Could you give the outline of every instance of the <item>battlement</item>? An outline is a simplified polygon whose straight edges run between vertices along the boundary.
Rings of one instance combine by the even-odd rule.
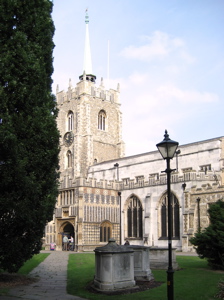
[[[77,178],[73,181],[66,176],[61,183],[59,189],[68,189],[82,186],[96,188],[113,189],[118,191],[148,187],[163,185],[167,185],[167,179],[166,174],[155,174],[151,175],[147,178],[144,176],[138,176],[133,179],[129,178],[126,178],[118,182],[117,180],[107,180],[103,179],[98,181],[94,178]],[[207,189],[212,185],[221,186],[221,176],[213,173],[212,171],[206,173],[204,172],[189,171],[185,173],[180,174],[179,172],[175,172],[171,174],[171,183],[185,183],[190,181],[197,182],[205,182],[203,186]],[[210,185],[207,185],[209,181]]]
[[[59,86],[57,86],[56,95],[57,103],[60,104],[73,100],[77,100],[81,99],[82,96],[87,95],[94,98],[99,98],[100,100],[113,102],[116,103],[120,103],[120,87],[118,83],[117,88],[117,90],[113,89],[111,89],[107,90],[104,85],[103,80],[102,78],[101,80],[101,84],[97,87],[94,82],[87,80],[84,79],[77,83],[76,87],[72,87],[71,80],[69,82],[69,86],[67,90],[68,91],[61,90],[63,91],[59,91]]]

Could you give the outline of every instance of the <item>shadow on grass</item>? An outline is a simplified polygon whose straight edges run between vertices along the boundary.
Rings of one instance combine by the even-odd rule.
[[[145,281],[136,281],[136,286],[132,288],[125,289],[121,289],[114,291],[105,291],[103,292],[95,288],[93,284],[93,280],[90,284],[87,285],[86,289],[91,293],[92,293],[111,296],[112,295],[124,295],[129,294],[146,291],[147,290],[158,287],[165,282],[158,282],[154,280],[152,280],[147,282]]]
[[[125,299],[132,300],[146,300],[150,299],[157,300],[166,299],[167,291],[167,287],[166,283],[167,279],[167,275],[166,270],[151,270],[158,285],[152,288],[140,289],[133,292],[113,294],[113,293],[106,294],[98,293],[90,288],[95,274],[95,254],[79,253],[81,254],[71,254],[69,258],[68,271],[68,282],[67,289],[68,293],[74,295],[93,300],[104,300],[108,299],[113,300]],[[218,283],[220,279],[224,279],[224,273],[219,273],[208,268],[206,260],[202,260],[195,256],[177,256],[177,261],[180,267],[180,271],[175,271],[174,276],[174,300],[208,300],[215,299],[214,297],[218,291]]]

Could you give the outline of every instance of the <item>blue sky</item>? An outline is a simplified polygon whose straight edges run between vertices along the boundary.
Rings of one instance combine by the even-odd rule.
[[[223,124],[224,104],[224,0],[218,0],[131,0],[81,0],[54,0],[53,18],[56,29],[54,39],[55,44],[54,57],[53,92],[55,93],[57,83],[60,90],[67,90],[70,78],[74,87],[78,81],[78,77],[82,74],[84,49],[85,29],[85,11],[88,7],[89,21],[89,27],[93,72],[97,77],[97,86],[100,82],[102,76],[108,85],[108,40],[109,42],[109,87],[116,89],[119,82],[121,90],[121,110],[123,114],[123,139],[126,144],[126,156],[156,150],[155,145],[163,139],[165,129],[167,129],[171,139],[178,141],[181,145],[217,137],[224,136]]]

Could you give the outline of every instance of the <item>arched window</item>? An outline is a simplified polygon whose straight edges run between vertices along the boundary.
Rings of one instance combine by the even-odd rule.
[[[112,225],[109,221],[105,221],[101,224],[100,229],[100,242],[108,242],[111,237],[112,231]]]
[[[172,211],[171,215],[172,225],[172,238],[175,239],[179,239],[180,237],[180,228],[179,209],[179,204],[178,200],[175,195],[171,193],[171,207]],[[161,209],[161,239],[167,239],[168,237],[168,202],[167,193],[162,200]]]
[[[129,238],[133,238],[131,237],[138,238],[142,238],[143,234],[142,223],[142,215],[143,211],[142,209],[142,205],[140,201],[136,196],[132,196],[129,201],[127,211],[127,233]]]
[[[106,114],[104,110],[101,110],[98,115],[98,129],[101,130],[105,131],[106,125]]]
[[[67,151],[67,166],[68,168],[72,167],[72,155],[71,151]]]
[[[68,114],[68,131],[72,131],[74,128],[74,116],[73,112],[70,111]]]

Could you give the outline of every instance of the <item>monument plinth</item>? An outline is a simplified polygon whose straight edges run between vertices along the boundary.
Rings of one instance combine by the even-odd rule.
[[[114,239],[110,239],[107,245],[103,247],[98,247],[94,250],[95,252],[95,270],[94,287],[100,290],[105,291],[113,290],[130,288],[135,286],[134,273],[134,250],[128,247],[124,246],[118,245]]]

